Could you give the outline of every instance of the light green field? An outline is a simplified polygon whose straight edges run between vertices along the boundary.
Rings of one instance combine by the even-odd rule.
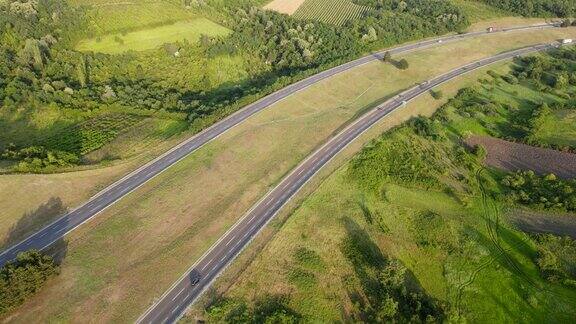
[[[112,34],[88,40],[81,41],[76,48],[81,51],[91,51],[111,54],[115,54],[130,51],[141,51],[156,48],[166,43],[178,42],[186,40],[193,42],[199,41],[201,35],[216,36],[224,36],[228,34],[230,30],[205,18],[196,18],[189,21],[182,21],[167,25],[126,33],[125,35],[117,34]]]
[[[317,20],[328,24],[341,25],[350,20],[358,18],[364,13],[371,9],[368,7],[357,5],[348,0],[306,0],[294,13],[292,16],[298,19],[302,19]]]
[[[418,82],[456,67],[463,63],[516,47],[564,37],[571,30],[547,30],[522,34],[492,35],[479,39],[450,44],[407,55],[411,68],[403,72],[388,64],[374,62],[327,79],[272,106],[197,151],[72,233],[68,238],[68,254],[62,266],[62,273],[13,314],[12,321],[22,323],[33,321],[85,322],[97,317],[101,321],[128,322],[134,320],[184,272],[196,259],[276,182],[336,130],[366,109],[397,92]],[[392,115],[365,136],[372,136],[416,114],[430,114],[442,101],[431,101],[427,98],[422,105],[414,104]],[[349,147],[342,158],[359,149],[367,137]],[[455,92],[457,87],[447,85]],[[445,60],[446,56],[458,59]]]
[[[573,111],[559,111],[548,117],[546,121],[542,126],[537,134],[535,134],[537,138],[545,143],[562,146],[576,147],[576,113]]]

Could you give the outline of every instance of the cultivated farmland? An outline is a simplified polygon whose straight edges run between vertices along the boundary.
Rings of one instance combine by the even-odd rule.
[[[576,173],[576,155],[551,149],[535,147],[519,143],[515,143],[487,136],[473,136],[466,140],[467,144],[472,147],[476,145],[481,145],[486,148],[487,152],[486,164],[492,167],[512,172],[519,170],[532,170],[541,175],[552,173],[562,178],[573,178]]]
[[[358,18],[370,10],[370,7],[356,5],[349,0],[306,0],[292,16],[299,19],[306,19],[315,20],[339,26],[342,25],[348,21]]]

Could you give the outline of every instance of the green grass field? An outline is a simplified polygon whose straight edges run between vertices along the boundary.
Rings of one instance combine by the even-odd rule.
[[[560,111],[548,117],[546,121],[536,136],[540,140],[546,143],[555,145],[576,147],[576,113],[572,111]]]
[[[81,51],[91,51],[112,54],[116,54],[128,51],[141,51],[156,48],[163,44],[168,43],[183,41],[195,42],[199,40],[201,35],[216,36],[224,36],[228,34],[230,30],[205,18],[197,18],[187,21],[180,21],[172,24],[135,31],[122,34],[111,34],[97,38],[81,41],[76,48]]]
[[[297,19],[316,20],[329,24],[342,25],[346,22],[353,19],[359,18],[364,13],[371,9],[370,8],[363,6],[356,5],[349,0],[306,0],[296,11],[292,16]]]

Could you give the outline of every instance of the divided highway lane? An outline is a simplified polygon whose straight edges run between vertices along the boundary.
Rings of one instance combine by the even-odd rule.
[[[14,259],[19,252],[31,249],[41,250],[46,248],[123,197],[159,174],[178,161],[256,113],[285,98],[322,80],[350,69],[381,58],[387,50],[352,61],[322,72],[288,86],[249,105],[183,142],[164,154],[118,181],[102,191],[86,203],[18,243],[12,246],[0,254],[0,266]],[[403,53],[461,39],[491,34],[485,31],[446,36],[397,47],[389,50],[393,54]],[[490,33],[501,33],[559,27],[558,24],[544,24],[496,30]]]
[[[202,293],[224,269],[250,242],[258,233],[273,217],[318,171],[351,142],[380,120],[395,110],[404,106],[411,100],[439,85],[474,70],[500,61],[527,54],[552,48],[552,45],[538,45],[504,53],[463,66],[412,88],[387,101],[364,115],[331,139],[298,166],[248,212],[209,249],[150,309],[138,319],[137,323],[143,324],[154,323],[172,323],[178,320],[186,310]]]

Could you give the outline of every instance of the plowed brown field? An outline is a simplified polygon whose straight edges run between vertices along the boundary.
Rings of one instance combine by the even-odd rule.
[[[576,154],[562,152],[555,150],[535,147],[523,144],[515,143],[491,137],[483,136],[473,136],[465,140],[468,146],[473,147],[476,145],[481,145],[486,148],[488,154],[485,163],[489,166],[513,172],[519,170],[531,170],[540,175],[552,173],[559,177],[567,179],[576,177]]]

